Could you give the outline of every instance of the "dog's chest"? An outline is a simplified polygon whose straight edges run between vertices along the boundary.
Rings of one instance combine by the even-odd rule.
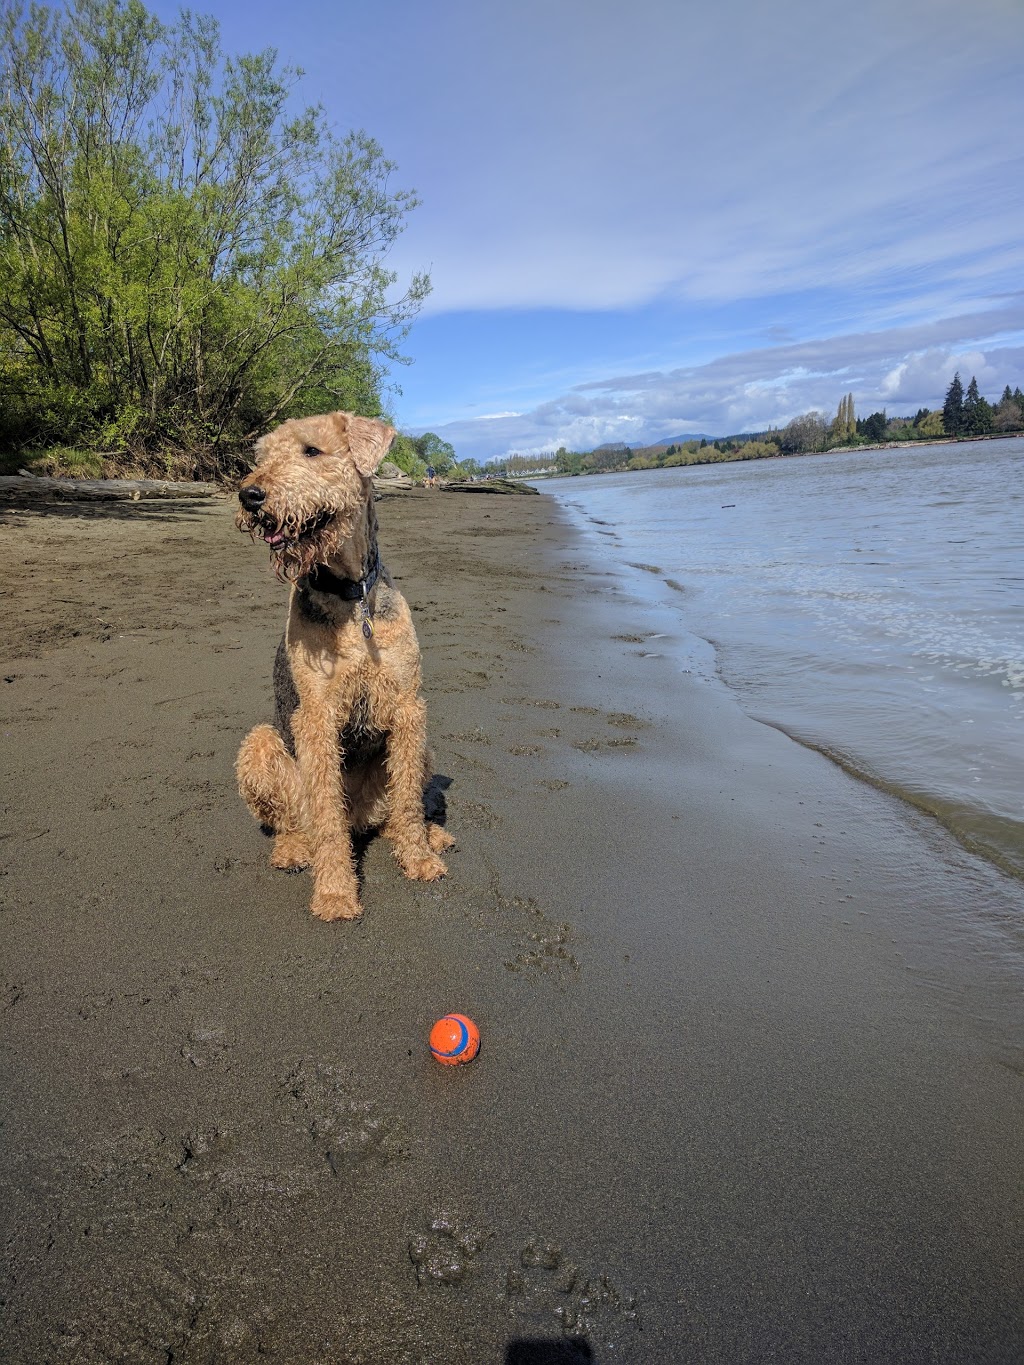
[[[295,754],[293,727],[295,711],[302,705],[302,693],[308,690],[297,683],[293,667],[311,668],[316,676],[316,684],[306,702],[318,710],[336,705],[339,747],[344,768],[350,770],[368,762],[382,753],[386,745],[399,687],[379,658],[368,666],[365,646],[358,650],[359,657],[347,668],[339,667],[338,650],[329,651],[330,665],[304,662],[305,656],[301,650],[292,660],[286,640],[282,640],[277,651],[274,673],[277,726],[290,753]],[[338,689],[331,686],[332,675]]]
[[[340,741],[343,767],[349,769],[362,765],[382,752],[386,744],[387,730],[381,728],[375,717],[369,693],[361,693],[356,699],[340,731]]]

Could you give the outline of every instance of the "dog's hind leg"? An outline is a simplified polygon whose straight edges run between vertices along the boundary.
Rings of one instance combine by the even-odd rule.
[[[297,765],[286,749],[280,733],[268,723],[255,726],[242,742],[236,762],[236,771],[240,793],[254,816],[261,824],[273,830],[276,837],[270,861],[272,866],[287,870],[298,869],[309,865],[311,854],[305,828],[301,783]]]

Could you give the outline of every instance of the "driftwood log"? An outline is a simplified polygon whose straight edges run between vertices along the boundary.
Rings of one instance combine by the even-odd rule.
[[[495,478],[479,481],[456,481],[440,485],[442,492],[458,492],[512,494],[537,494],[538,490],[534,487],[521,481],[501,478]]]

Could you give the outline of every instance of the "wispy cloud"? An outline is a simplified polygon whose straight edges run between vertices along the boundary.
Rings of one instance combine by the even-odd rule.
[[[563,0],[557,7],[526,0],[501,16],[458,1],[448,10],[455,62],[473,34],[487,41],[486,61],[460,73],[458,108],[429,99],[425,114],[449,152],[443,199],[431,194],[400,251],[410,264],[425,251],[433,265],[435,310],[525,306],[620,309],[669,291],[684,299],[722,299],[931,271],[992,285],[994,274],[1024,266],[1019,226],[1024,28],[1020,11],[999,0],[983,0],[967,9],[951,0],[867,0],[857,10],[820,0],[788,0],[784,7],[729,0],[710,6],[642,1],[628,8],[586,0]]]

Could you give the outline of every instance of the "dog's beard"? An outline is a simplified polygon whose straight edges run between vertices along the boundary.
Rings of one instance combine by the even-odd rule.
[[[321,507],[312,517],[289,511],[274,520],[265,512],[250,514],[241,509],[236,517],[236,525],[254,539],[258,533],[270,549],[272,562],[278,578],[292,583],[308,574],[319,565],[327,563],[338,554],[351,533],[351,520],[336,509]]]

